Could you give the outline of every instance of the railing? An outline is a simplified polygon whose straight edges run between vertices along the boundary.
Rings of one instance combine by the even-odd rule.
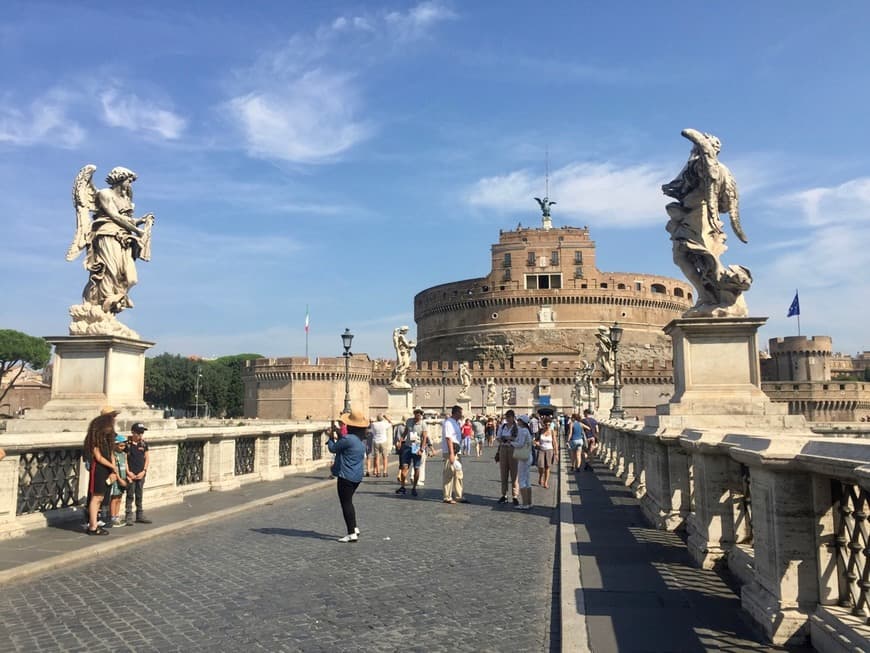
[[[235,475],[243,475],[253,473],[255,464],[255,447],[256,439],[252,437],[242,437],[235,440],[235,460],[234,471]]]
[[[288,474],[324,466],[322,438],[330,423],[305,421],[241,426],[211,426],[166,430],[153,429],[148,432],[149,468],[146,489],[148,506],[154,508],[178,501],[188,494],[237,488],[243,483],[279,479]],[[26,440],[17,434],[0,433],[0,447],[8,454],[0,463],[0,537],[15,536],[50,523],[79,518],[87,493],[88,472],[81,459],[82,433],[27,433]]]
[[[834,512],[835,534],[835,545],[837,550],[838,604],[842,607],[850,608],[853,615],[864,618],[866,624],[870,622],[867,618],[870,598],[870,519],[870,492],[854,484],[834,480],[831,492]]]
[[[187,440],[178,444],[177,459],[176,484],[180,486],[202,482],[204,478],[205,440]]]
[[[647,518],[658,527],[670,530],[686,529],[689,554],[704,568],[727,565],[741,585],[741,605],[775,644],[797,644],[810,639],[817,650],[840,651],[866,650],[870,635],[870,441],[861,438],[825,437],[806,430],[770,428],[768,433],[754,428],[751,435],[724,427],[706,429],[646,427],[635,421],[603,421],[601,459],[634,491]]]
[[[282,467],[290,465],[293,463],[293,444],[294,434],[290,433],[285,433],[280,436],[279,441],[279,466]]]
[[[78,501],[79,479],[79,471],[82,453],[82,449],[52,449],[25,453],[19,457],[18,482],[18,492],[16,514],[20,515],[57,509],[75,505]]]

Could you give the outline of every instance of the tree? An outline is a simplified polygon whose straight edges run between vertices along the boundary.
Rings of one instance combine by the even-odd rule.
[[[48,363],[51,353],[50,345],[42,338],[34,337],[18,331],[3,329],[0,333],[0,403],[12,388],[26,367],[33,369],[41,369]],[[5,388],[1,386],[5,383]]]
[[[146,358],[145,365],[145,399],[146,403],[164,408],[179,408],[188,406],[193,400],[197,363],[185,357],[165,353],[152,358]]]
[[[221,357],[215,360],[214,363],[223,367],[228,371],[228,385],[227,390],[226,413],[226,417],[239,417],[244,415],[244,384],[242,380],[242,370],[245,365],[245,361],[262,358],[260,354],[247,353]]]

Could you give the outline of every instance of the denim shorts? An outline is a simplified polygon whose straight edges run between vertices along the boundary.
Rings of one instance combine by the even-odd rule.
[[[410,446],[404,446],[400,451],[400,465],[409,467],[413,465],[413,469],[420,469],[422,465],[422,456],[420,453],[412,455]]]

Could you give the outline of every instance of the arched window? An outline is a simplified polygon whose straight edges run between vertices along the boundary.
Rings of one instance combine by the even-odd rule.
[[[624,290],[626,289],[626,285],[624,283],[620,283],[617,285],[617,289],[620,290]]]
[[[662,294],[666,294],[667,291],[664,285],[660,284],[652,284],[651,287],[651,292],[656,293]]]
[[[543,357],[540,363],[542,368],[547,368],[549,363],[549,359],[547,357]]]
[[[680,297],[680,298],[684,297],[684,291],[680,288],[675,288],[673,293],[675,297]]]
[[[600,283],[599,286],[602,289],[607,289],[608,287],[608,283],[604,282],[606,283]]]

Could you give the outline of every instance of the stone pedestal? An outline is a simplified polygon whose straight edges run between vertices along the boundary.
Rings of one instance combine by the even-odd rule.
[[[494,416],[499,414],[498,407],[494,404],[487,404],[485,408],[486,414],[488,416]]]
[[[175,420],[163,420],[161,411],[150,410],[144,402],[144,352],[155,344],[151,342],[112,336],[58,336],[45,339],[55,347],[52,371],[51,399],[42,409],[29,411],[24,419],[10,420],[7,424],[7,432],[27,433],[72,430],[86,430],[88,423],[99,414],[102,407],[110,406],[119,411],[118,426],[121,433],[135,421],[147,422],[149,429],[175,428]]]
[[[596,415],[601,419],[607,419],[613,406],[614,384],[610,382],[608,383],[602,383],[597,386],[597,398]],[[579,408],[581,415],[585,404]]]
[[[408,419],[413,413],[413,392],[412,388],[398,388],[387,385],[387,413],[394,422],[400,418]]]
[[[455,404],[462,407],[464,417],[469,417],[473,414],[472,409],[472,399],[468,396],[458,395]],[[448,416],[450,411],[450,405],[447,408]]]

